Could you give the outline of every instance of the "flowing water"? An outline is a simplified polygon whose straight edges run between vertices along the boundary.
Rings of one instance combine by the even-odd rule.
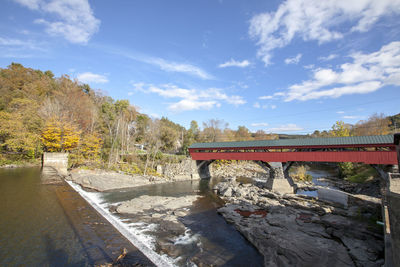
[[[84,191],[78,186],[72,185],[86,200],[130,241],[157,265],[162,266],[172,265],[183,266],[206,265],[223,266],[263,266],[263,258],[254,247],[217,213],[217,209],[224,204],[210,189],[218,180],[202,180],[152,185],[128,189],[97,193]],[[39,168],[19,168],[17,169],[0,169],[0,266],[15,266],[19,265],[34,266],[84,266],[93,265],[85,249],[85,236],[81,236],[66,214],[65,207],[69,200],[64,198],[64,205],[60,205],[60,197],[55,186],[41,184]],[[189,208],[189,213],[178,220],[184,225],[184,232],[174,231],[170,225],[159,222],[140,221],[135,215],[127,216],[115,213],[112,207],[124,201],[143,196],[141,195],[160,196],[172,196],[177,197],[195,195],[200,197]],[[317,178],[331,175],[335,175],[334,168],[312,166],[308,172],[318,185]],[[172,248],[167,253],[158,247],[156,242],[161,239],[171,241]],[[74,224],[84,224],[84,218],[80,223],[79,215],[75,215]],[[117,243],[114,236],[112,243]],[[71,204],[70,209],[76,208]]]
[[[218,215],[217,210],[224,203],[210,190],[217,180],[202,180],[200,181],[189,181],[143,186],[136,188],[97,193],[93,192],[87,192],[74,185],[77,190],[94,205],[99,207],[106,217],[110,217],[111,222],[117,219],[116,226],[123,231],[127,230],[136,237],[137,241],[141,242],[140,246],[145,246],[154,250],[161,254],[165,254],[157,248],[157,240],[162,239],[170,240],[174,245],[169,251],[169,256],[163,255],[163,260],[171,265],[186,266],[193,266],[197,264],[220,266],[263,266],[263,259],[256,249],[236,231],[232,225],[226,223],[222,216]],[[125,201],[142,196],[142,195],[180,197],[190,195],[198,195],[199,199],[192,204],[189,214],[179,219],[186,229],[183,233],[178,231],[172,226],[159,222],[137,221],[131,217],[113,213],[111,207]],[[168,233],[166,237],[165,227]]]
[[[180,182],[139,187],[134,189],[103,193],[93,193],[81,191],[94,206],[104,206],[99,212],[106,217],[111,215],[117,220],[112,223],[118,228],[129,229],[125,233],[130,241],[140,242],[136,244],[153,262],[162,267],[171,264],[182,266],[192,266],[193,262],[186,259],[194,258],[200,263],[215,264],[219,266],[262,266],[263,259],[256,249],[237,232],[232,225],[227,224],[223,218],[215,210],[223,204],[212,192],[208,181],[197,181],[195,182]],[[93,264],[87,253],[83,240],[87,237],[76,231],[76,224],[81,223],[83,228],[87,228],[85,218],[75,218],[73,223],[65,210],[65,204],[60,203],[58,192],[60,186],[41,184],[40,168],[19,168],[17,169],[0,169],[0,266],[88,266]],[[178,259],[172,259],[165,256],[154,255],[154,251],[149,252],[153,242],[159,237],[157,228],[146,223],[139,224],[133,228],[129,228],[123,221],[122,217],[115,216],[106,208],[111,204],[131,199],[144,194],[148,195],[179,196],[198,194],[200,197],[190,209],[190,213],[182,220],[187,230],[184,234],[174,237],[176,245],[184,244],[186,249],[178,251],[184,255],[178,255]],[[63,199],[68,203],[69,199]],[[112,244],[116,243],[115,239]]]
[[[337,177],[338,175],[337,165],[326,164],[316,163],[311,163],[313,164],[308,164],[308,167],[306,173],[312,176],[312,183],[317,186],[321,186],[333,188],[335,187],[329,185],[327,182],[323,182],[318,179],[320,178],[333,177]],[[305,195],[314,197],[318,197],[318,191],[314,190],[297,190],[296,193],[297,194]]]

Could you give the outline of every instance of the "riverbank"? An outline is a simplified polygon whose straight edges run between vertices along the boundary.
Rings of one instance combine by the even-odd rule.
[[[235,178],[219,184],[215,187],[216,192],[228,203],[218,210],[228,222],[232,223],[259,251],[264,257],[264,266],[380,266],[384,263],[383,254],[384,248],[382,230],[376,223],[376,209],[380,204],[379,200],[367,200],[360,198],[360,202],[367,201],[366,205],[353,205],[346,207],[328,202],[324,202],[312,197],[289,194],[283,195],[249,184],[237,183]]]
[[[73,182],[81,186],[86,189],[90,190],[99,191],[99,192],[104,191],[127,188],[131,188],[141,186],[152,184],[166,183],[171,181],[160,177],[154,176],[132,175],[125,174],[112,171],[100,170],[72,169],[66,179],[67,180]]]
[[[0,169],[6,169],[19,168],[23,168],[40,167],[41,166],[41,162],[18,162],[20,163],[16,163],[0,165]]]

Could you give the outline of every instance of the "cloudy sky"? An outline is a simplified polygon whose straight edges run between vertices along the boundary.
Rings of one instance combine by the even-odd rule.
[[[127,99],[141,111],[155,117],[164,116],[187,127],[193,119],[200,123],[212,118],[225,120],[233,130],[242,124],[253,131],[261,129],[271,132],[308,133],[318,129],[329,129],[338,119],[348,123],[355,123],[376,112],[391,115],[400,113],[400,0],[267,0],[262,1],[220,0],[175,1],[37,0],[2,0],[0,15],[0,67],[4,68],[14,61],[29,67],[52,71],[58,76],[64,74],[102,90],[115,99]]]

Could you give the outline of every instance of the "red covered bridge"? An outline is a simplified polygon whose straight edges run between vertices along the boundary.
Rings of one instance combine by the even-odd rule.
[[[399,147],[400,134],[393,135],[369,136],[340,137],[324,138],[292,139],[268,140],[229,142],[198,143],[192,144],[188,149],[193,160],[206,161],[222,159],[227,160],[250,160],[268,162],[291,162],[295,161],[312,162],[358,162],[368,164],[372,164],[395,165],[399,164]]]

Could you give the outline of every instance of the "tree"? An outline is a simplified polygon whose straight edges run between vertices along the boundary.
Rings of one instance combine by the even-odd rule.
[[[54,118],[47,122],[42,133],[42,137],[41,139],[46,151],[51,152],[69,152],[78,147],[80,139],[80,132],[77,127],[77,126],[71,123],[67,122],[61,122]]]
[[[210,119],[209,121],[205,122],[203,122],[203,130],[201,140],[207,142],[214,142],[223,141],[222,131],[229,125],[222,120],[214,119]]]
[[[38,145],[39,141],[39,135],[33,132],[28,131],[22,119],[19,114],[12,114],[4,111],[0,111],[0,151],[19,154],[26,158],[34,158],[37,153],[40,149]]]
[[[253,134],[253,138],[256,140],[272,140],[279,139],[279,136],[276,134],[268,134],[264,131],[262,130],[258,130],[257,132]]]
[[[193,135],[193,139],[194,141],[198,141],[199,139],[200,131],[197,121],[193,120],[192,120],[190,124],[190,128],[189,130],[192,134]]]
[[[249,140],[251,139],[251,135],[249,130],[244,126],[239,126],[238,129],[235,134],[235,140],[238,141],[244,141]]]
[[[152,156],[152,165],[154,165],[154,161],[157,154],[161,145],[161,142],[159,137],[160,133],[160,121],[158,120],[153,120],[155,121],[150,121],[149,126],[149,131],[147,135],[146,136],[146,148],[147,146],[146,161],[144,171],[144,175],[146,175],[149,164]]]
[[[102,142],[101,138],[99,137],[97,133],[92,133],[94,134],[87,134],[83,136],[79,149],[79,151],[85,159],[94,160],[98,158],[100,153]]]
[[[48,152],[60,152],[62,149],[62,144],[61,139],[62,131],[60,123],[57,120],[53,119],[46,123],[45,127],[42,133],[42,142],[45,148]]]
[[[337,121],[332,127],[331,134],[336,137],[345,137],[350,136],[350,132],[349,127],[345,125],[343,121]],[[344,162],[338,164],[342,178],[352,174],[354,167],[352,163],[350,162]]]
[[[78,129],[78,127],[71,123],[66,123],[62,125],[62,127],[61,142],[63,150],[69,152],[78,147],[80,139],[80,133],[81,133]]]
[[[368,135],[385,135],[390,133],[390,128],[389,126],[391,123],[390,119],[383,114],[378,114],[376,113],[372,115],[365,121],[360,121],[353,127],[352,131],[353,135],[359,136]]]
[[[337,121],[332,127],[331,134],[332,136],[337,137],[345,137],[350,136],[350,132],[348,124],[347,126],[343,121]]]

